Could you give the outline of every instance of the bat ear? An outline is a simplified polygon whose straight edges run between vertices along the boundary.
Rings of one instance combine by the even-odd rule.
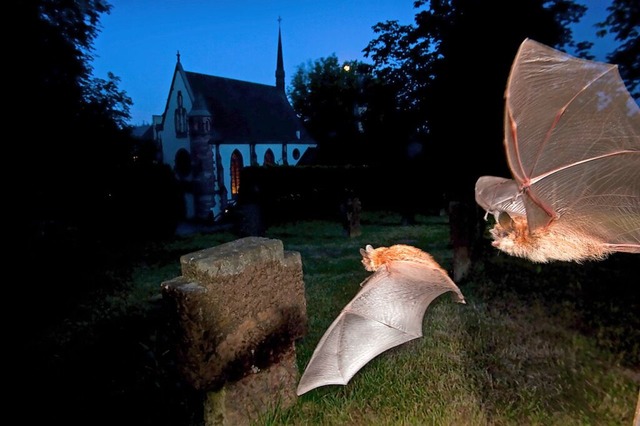
[[[498,217],[498,221],[501,226],[506,230],[509,230],[513,228],[513,220],[508,213],[504,212],[501,212]]]
[[[376,271],[377,267],[374,260],[375,256],[374,255],[374,251],[375,251],[371,245],[366,245],[365,249],[360,248],[360,252],[362,257],[361,261],[367,271]]]

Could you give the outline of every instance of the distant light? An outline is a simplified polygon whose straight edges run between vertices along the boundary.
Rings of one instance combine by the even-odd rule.
[[[347,64],[343,66],[343,70],[347,72],[351,71],[350,70],[350,65]]]

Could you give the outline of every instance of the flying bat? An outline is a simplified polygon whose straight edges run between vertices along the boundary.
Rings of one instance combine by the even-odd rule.
[[[374,272],[361,285],[361,289],[343,309],[327,330],[317,345],[297,387],[297,394],[301,395],[317,387],[328,385],[346,385],[355,374],[372,359],[385,351],[422,336],[423,319],[427,308],[437,297],[446,292],[453,292],[454,300],[465,304],[464,296],[448,275],[428,253],[409,245],[396,245],[374,249],[368,244],[365,249],[360,250],[365,269]]]
[[[513,179],[489,176],[479,177],[475,189],[476,202],[496,219],[491,231],[492,245],[506,253],[536,262],[601,260],[615,252],[640,253],[640,109],[625,87],[616,65],[577,58],[527,38],[519,48],[509,75],[505,96],[504,129],[504,147]]]

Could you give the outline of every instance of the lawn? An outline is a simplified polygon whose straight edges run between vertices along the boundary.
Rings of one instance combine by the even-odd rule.
[[[446,424],[467,425],[536,424],[595,424],[620,425],[631,424],[640,383],[638,353],[638,289],[630,284],[599,290],[587,280],[598,280],[605,273],[610,283],[612,272],[599,268],[622,266],[638,270],[636,258],[621,256],[599,265],[534,265],[490,251],[490,257],[474,267],[469,277],[459,285],[467,300],[467,305],[456,304],[448,297],[441,296],[427,311],[424,321],[424,337],[384,353],[369,363],[345,386],[325,386],[303,395],[296,406],[287,410],[273,410],[263,424]],[[353,297],[366,274],[359,262],[358,248],[371,243],[374,247],[399,243],[411,244],[430,252],[447,270],[451,264],[446,217],[422,217],[415,226],[396,226],[400,219],[393,216],[371,216],[363,227],[363,236],[348,241],[329,223],[323,231],[312,228],[320,224],[304,224],[293,231],[289,228],[271,228],[272,237],[283,239],[288,249],[299,251],[303,259],[310,325],[310,333],[297,345],[301,372],[320,337],[341,308]],[[635,290],[634,294],[608,294],[626,287]],[[634,275],[614,271],[621,277]]]
[[[637,256],[617,255],[601,263],[536,265],[489,250],[487,256],[473,266],[468,276],[458,284],[468,304],[455,304],[449,297],[441,296],[428,309],[424,319],[424,337],[385,352],[366,365],[346,386],[322,386],[301,396],[296,405],[288,409],[273,408],[257,424],[503,425],[541,424],[548,425],[631,425],[640,385],[640,321],[640,287],[631,280],[639,275]],[[46,419],[73,424],[115,424],[196,426],[201,423],[202,396],[185,386],[177,372],[160,299],[160,283],[180,275],[179,256],[238,238],[232,232],[220,232],[180,237],[147,247],[143,256],[134,258],[129,282],[115,289],[95,292],[66,317],[51,324],[28,344],[38,381],[36,406]],[[322,334],[369,274],[361,266],[359,249],[369,243],[375,247],[404,243],[427,250],[446,269],[450,269],[452,257],[446,216],[419,216],[416,225],[403,226],[397,214],[368,212],[363,215],[361,237],[348,238],[338,222],[304,221],[268,228],[266,237],[281,239],[286,250],[301,252],[309,322],[308,334],[296,344],[299,368],[302,372]]]

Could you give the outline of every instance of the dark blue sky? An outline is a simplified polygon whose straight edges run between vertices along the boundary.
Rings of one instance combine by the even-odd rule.
[[[282,17],[281,26],[287,87],[296,69],[300,65],[335,53],[340,61],[363,60],[362,50],[375,36],[371,28],[376,23],[388,20],[397,20],[402,24],[411,24],[416,11],[413,7],[413,0],[277,0],[273,1],[255,0],[109,0],[113,7],[111,14],[102,16],[100,34],[95,43],[94,76],[105,79],[109,71],[121,78],[120,89],[125,90],[133,101],[131,124],[149,123],[153,114],[162,114],[176,60],[176,52],[180,51],[182,64],[186,70],[266,84],[274,85],[277,47],[278,17]],[[609,40],[595,39],[594,23],[603,19],[610,0],[576,0],[590,7],[587,18],[574,33],[575,40],[590,39],[598,44],[593,52],[600,61],[614,48]]]

